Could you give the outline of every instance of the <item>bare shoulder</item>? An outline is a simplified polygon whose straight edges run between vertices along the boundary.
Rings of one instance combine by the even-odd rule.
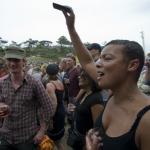
[[[150,104],[149,106],[149,110],[147,110],[147,111],[143,116],[140,123],[141,127],[143,126],[143,127],[147,125],[150,125]]]
[[[144,95],[142,101],[142,103],[141,108],[142,106],[141,110],[144,109],[145,109],[145,113],[143,115],[139,124],[139,129],[141,127],[142,129],[145,125],[145,129],[147,125],[150,125],[150,97],[149,97],[146,95]]]
[[[149,133],[150,125],[150,108],[143,116],[141,119],[141,120],[137,129],[137,134],[136,132],[137,137],[138,141],[137,139],[137,144],[140,148],[142,150],[149,150],[150,148],[150,141],[149,143],[150,135],[150,131]]]
[[[60,90],[64,90],[64,86],[62,82],[63,81],[57,80],[56,79],[55,84],[56,89]]]
[[[46,86],[49,87],[53,87],[54,85],[50,82],[51,83],[47,83]]]
[[[55,88],[54,85],[50,82],[51,83],[47,83],[46,88],[48,90],[52,90],[52,92]]]

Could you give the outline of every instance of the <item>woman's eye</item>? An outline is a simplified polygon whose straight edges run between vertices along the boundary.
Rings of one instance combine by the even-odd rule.
[[[114,58],[110,55],[105,55],[101,56],[101,59],[105,61],[113,60],[111,59]]]
[[[104,57],[104,60],[111,60],[111,57]]]

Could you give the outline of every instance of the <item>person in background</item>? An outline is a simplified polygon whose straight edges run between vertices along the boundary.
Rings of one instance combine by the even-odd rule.
[[[41,68],[42,75],[42,79],[46,74],[46,72],[47,64],[42,64],[40,70]]]
[[[102,46],[101,48],[100,44],[96,43],[93,43],[89,45],[88,44],[87,48],[89,51],[95,63],[98,63],[100,60],[100,55],[102,50]],[[107,102],[109,95],[109,94],[108,90],[102,90],[100,91],[102,96],[103,96],[103,101]],[[83,89],[80,89],[80,91],[76,97],[77,100],[79,98],[77,97],[81,97],[79,96],[83,93]]]
[[[40,81],[42,80],[42,74],[41,70],[39,66],[37,66],[33,68],[32,76],[35,80]]]
[[[150,96],[150,53],[148,53],[145,60],[145,64],[143,68],[143,70],[141,74],[138,82],[138,86],[141,91],[147,95]]]
[[[76,59],[74,55],[69,54],[69,55],[66,56],[66,70],[67,70],[64,76],[64,83],[67,88],[69,101],[67,102],[70,103],[74,103],[74,100],[78,93],[80,89],[78,84],[79,82],[78,77],[80,72],[78,72],[78,69],[76,67]]]
[[[100,115],[95,124],[95,129],[91,129],[88,133],[86,137],[86,149],[89,150],[150,150],[150,143],[149,141],[150,137],[149,127],[150,129],[150,98],[142,93],[137,86],[137,82],[144,64],[144,53],[143,49],[141,45],[134,41],[124,40],[113,40],[107,43],[103,49],[101,53],[101,57],[100,61],[96,66],[89,52],[81,41],[79,36],[76,30],[74,25],[75,21],[75,16],[73,11],[69,6],[70,12],[68,13],[63,11],[70,36],[75,50],[79,60],[82,66],[89,75],[97,82],[101,89],[110,89],[113,94],[110,98],[106,105],[102,114]]]
[[[6,63],[6,61],[2,58],[0,56],[0,81],[2,81],[8,77],[9,73],[8,74],[8,69]],[[3,118],[1,118],[0,121],[0,127],[2,127]]]
[[[91,54],[92,57],[95,62],[100,58],[100,55],[102,50],[101,46],[97,43],[93,43],[91,44],[87,47],[87,48]]]
[[[66,58],[62,58],[59,64],[59,71],[58,75],[60,80],[63,82],[64,75],[66,71]]]
[[[43,64],[42,66],[41,64],[41,74],[42,82],[44,86],[45,88],[48,81],[48,76],[46,72],[47,64]]]
[[[27,74],[32,75],[34,66],[33,64],[29,64],[26,66]]]
[[[79,86],[79,81],[78,77],[80,72],[78,72],[78,69],[76,67],[76,59],[74,55],[72,54],[68,54],[66,57],[66,71],[64,75],[63,82],[65,88],[65,92],[64,96],[67,106],[70,103],[75,103],[76,99],[76,97],[80,89]],[[67,113],[67,119],[70,124],[71,124],[72,120],[72,115],[71,113]]]
[[[94,43],[90,44],[87,48],[89,51],[93,59],[96,64],[99,63],[100,59],[101,51],[102,51],[102,47],[97,43]],[[101,89],[101,91],[100,91],[103,98],[104,103],[107,103],[107,101],[110,95],[111,95],[111,91],[107,89]]]
[[[9,72],[8,74],[8,69],[6,63],[6,61],[2,58],[0,58],[0,81],[5,79],[6,77],[7,79]]]
[[[48,131],[47,132],[49,137],[54,141],[56,145],[58,150],[64,150],[64,148],[61,140],[64,135],[65,130],[64,126],[65,122],[65,109],[64,105],[63,100],[64,87],[62,81],[59,80],[57,74],[58,76],[59,66],[56,64],[49,64],[46,69],[46,71],[48,75],[48,82],[46,86],[46,89],[49,95],[54,102],[55,104],[56,102],[57,106],[55,114],[53,118],[53,129],[48,129]]]
[[[5,53],[6,63],[9,71],[9,75],[7,78],[0,82],[0,104],[4,103],[4,104],[8,106],[8,111],[0,110],[0,118],[4,118],[3,123],[0,133],[2,135],[0,141],[0,150],[37,150],[39,144],[43,138],[46,132],[50,122],[50,118],[52,118],[56,110],[56,106],[50,98],[44,88],[41,82],[34,79],[29,75],[24,72],[24,68],[26,63],[25,51],[19,47],[13,47],[6,47]],[[40,119],[40,125],[37,124],[38,116]]]
[[[101,91],[100,90],[93,80],[89,76],[83,69],[79,77],[79,83],[80,89],[82,89],[85,91],[75,104],[73,108],[72,104],[68,104],[68,109],[70,112],[74,111],[74,117],[72,125],[70,129],[69,130],[69,134],[75,134],[76,140],[77,141],[74,141],[73,145],[69,145],[75,150],[82,150],[85,146],[85,136],[88,130],[92,128],[93,128],[96,119],[102,111],[103,109],[103,102],[102,97],[99,91]],[[70,139],[70,135],[68,138],[68,142]],[[70,144],[69,141],[68,144]]]

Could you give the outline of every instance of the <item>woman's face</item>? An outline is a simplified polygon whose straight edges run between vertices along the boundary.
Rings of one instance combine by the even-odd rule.
[[[84,89],[90,86],[90,82],[87,76],[84,72],[81,72],[80,76],[79,77],[79,87],[82,89]]]
[[[127,74],[127,70],[128,64],[124,57],[123,53],[123,49],[124,47],[120,45],[115,45],[111,44],[107,46],[102,50],[101,55],[100,61],[98,62],[96,66],[97,66],[98,74],[98,83],[101,88],[112,89],[115,87],[120,85],[125,79]]]

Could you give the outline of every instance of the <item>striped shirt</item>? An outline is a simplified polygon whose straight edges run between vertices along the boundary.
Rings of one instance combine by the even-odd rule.
[[[10,114],[4,120],[3,124],[3,128],[7,130],[7,132],[3,134],[4,138],[11,144],[16,144],[25,142],[27,140],[36,134],[39,129],[39,127],[37,123],[37,112],[41,112],[39,118],[45,119],[43,120],[48,123],[53,116],[55,112],[55,106],[54,106],[52,101],[45,90],[44,87],[40,81],[35,81],[30,75],[26,75],[26,76],[23,81],[21,86],[16,90],[13,88],[10,76],[3,81],[0,82],[0,102],[4,102],[10,106]]]

